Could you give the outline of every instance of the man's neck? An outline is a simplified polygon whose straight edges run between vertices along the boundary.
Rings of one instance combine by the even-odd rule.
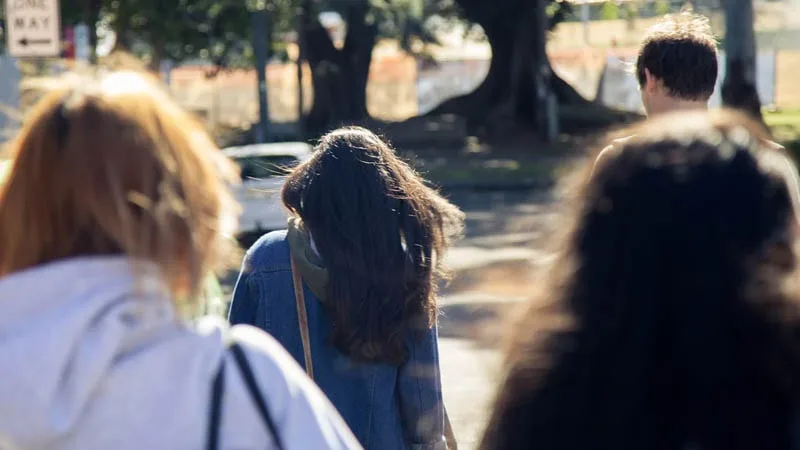
[[[708,110],[708,104],[706,100],[694,100],[670,99],[666,101],[656,109],[649,112],[649,116],[685,111],[704,110]]]

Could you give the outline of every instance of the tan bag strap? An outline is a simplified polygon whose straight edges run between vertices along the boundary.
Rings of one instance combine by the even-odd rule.
[[[303,287],[302,276],[297,268],[294,258],[291,258],[291,267],[295,296],[298,319],[298,324],[300,332],[303,349],[306,371],[308,376],[313,380],[313,365],[311,355],[309,331]]]
[[[458,447],[454,431],[453,430],[448,413],[446,408],[444,408],[445,430],[445,438],[447,450],[458,450]]]

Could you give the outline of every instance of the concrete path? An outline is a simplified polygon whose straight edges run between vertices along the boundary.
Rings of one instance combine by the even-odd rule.
[[[500,356],[497,350],[476,348],[469,340],[442,338],[440,342],[440,359],[445,403],[459,446],[459,450],[475,450],[480,441],[496,389]]]

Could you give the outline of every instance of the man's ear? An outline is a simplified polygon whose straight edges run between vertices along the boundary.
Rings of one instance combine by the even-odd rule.
[[[649,92],[653,92],[661,88],[661,81],[650,72],[646,67],[644,70],[645,78],[645,82],[641,89]]]

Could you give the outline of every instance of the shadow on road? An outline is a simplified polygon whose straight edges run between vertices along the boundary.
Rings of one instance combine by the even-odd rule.
[[[499,348],[503,344],[508,329],[507,325],[513,316],[514,311],[522,306],[518,301],[488,301],[477,303],[456,303],[444,305],[440,309],[442,314],[439,325],[439,336],[443,338],[464,339],[472,341],[474,345],[484,348]]]
[[[526,292],[530,285],[535,267],[533,261],[517,260],[502,260],[481,266],[460,270],[456,272],[453,278],[441,291],[443,295],[463,294],[471,292],[478,292],[492,295],[509,300],[523,298],[527,296]]]

